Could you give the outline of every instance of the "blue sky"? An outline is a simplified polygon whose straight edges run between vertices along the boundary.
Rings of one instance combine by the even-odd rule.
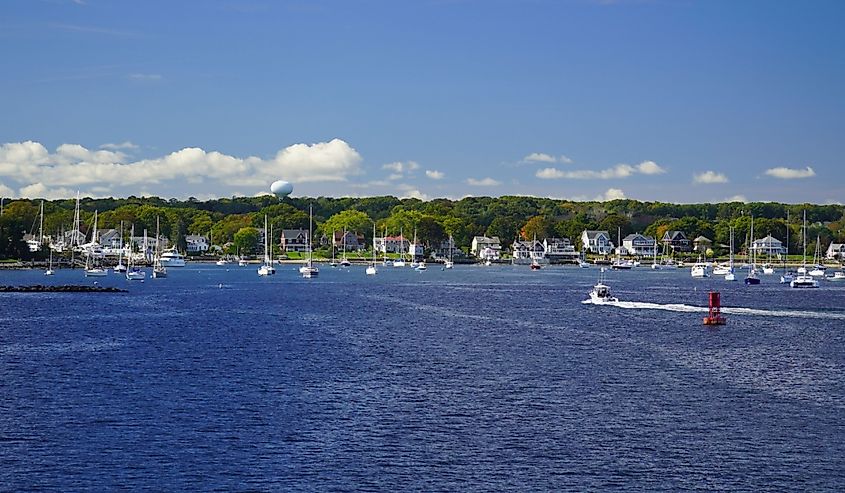
[[[202,198],[260,193],[278,178],[292,180],[297,195],[394,195],[426,198],[516,194],[587,200],[618,197],[681,202],[712,202],[734,199],[824,203],[845,201],[841,162],[845,149],[845,35],[839,25],[845,2],[598,0],[238,1],[122,2],[99,0],[13,0],[0,3],[0,55],[4,61],[0,131],[0,195],[60,197],[82,192],[102,196],[154,195]]]

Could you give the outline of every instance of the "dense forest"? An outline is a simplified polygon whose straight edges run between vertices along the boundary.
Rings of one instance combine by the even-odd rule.
[[[250,232],[263,227],[265,213],[276,231],[308,227],[310,206],[313,210],[317,238],[334,230],[346,229],[363,233],[369,242],[374,220],[379,233],[399,234],[400,228],[409,237],[415,229],[419,239],[425,246],[432,246],[453,235],[456,246],[466,249],[475,235],[499,236],[505,248],[516,238],[566,237],[576,243],[583,229],[608,230],[614,238],[620,228],[622,236],[635,232],[660,236],[667,230],[682,230],[690,240],[702,234],[712,240],[717,250],[728,242],[730,225],[735,228],[738,248],[743,248],[753,215],[756,238],[770,234],[784,241],[788,226],[790,252],[800,252],[802,214],[806,210],[808,225],[808,246],[812,252],[817,236],[824,248],[832,241],[845,242],[845,208],[839,205],[758,203],[675,204],[626,200],[602,202],[576,202],[521,196],[469,197],[459,200],[437,199],[425,201],[388,196],[361,198],[279,198],[268,196],[236,197],[205,201],[131,197],[120,199],[81,199],[83,233],[90,232],[94,212],[98,210],[99,228],[117,228],[121,222],[138,230],[154,231],[157,217],[161,218],[162,232],[184,250],[186,234],[211,235],[215,245],[236,245],[238,238],[253,238]],[[30,258],[22,235],[37,232],[40,200],[5,200],[0,218],[0,258]],[[76,199],[44,201],[44,235],[55,237],[72,227]]]

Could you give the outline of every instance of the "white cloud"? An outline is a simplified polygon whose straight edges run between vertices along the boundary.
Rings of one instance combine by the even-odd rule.
[[[120,143],[108,143],[100,145],[100,149],[117,150],[127,149],[132,150],[138,150],[139,146],[129,141],[125,141]]]
[[[781,179],[795,179],[806,178],[815,176],[814,169],[809,166],[803,169],[798,169],[783,167],[778,167],[767,169],[764,174]]]
[[[545,153],[540,153],[534,152],[524,157],[522,161],[531,162],[538,162],[555,163],[558,161],[555,157]]]
[[[708,171],[698,174],[693,175],[693,182],[699,184],[715,184],[728,183],[728,178],[723,174],[708,170]]]
[[[612,200],[623,199],[626,197],[624,193],[621,189],[615,188],[610,188],[602,194],[595,198],[596,201],[608,201]]]
[[[0,145],[0,177],[17,183],[29,192],[37,191],[28,187],[40,184],[47,190],[59,190],[63,187],[130,187],[129,194],[137,194],[139,189],[148,190],[151,184],[168,184],[179,186],[186,182],[197,183],[215,182],[229,187],[233,185],[262,187],[279,178],[301,183],[312,182],[345,181],[350,176],[360,173],[362,157],[343,140],[335,139],[331,141],[312,144],[295,144],[281,150],[271,160],[254,157],[239,158],[214,151],[208,152],[199,148],[186,148],[161,157],[131,162],[122,152],[106,150],[91,151],[77,144],[62,144],[51,155],[41,143],[33,142],[11,143]]]
[[[542,153],[534,152],[524,157],[522,161],[527,162],[559,163],[570,164],[574,161],[565,155],[561,155],[560,157],[556,157],[546,153]]]
[[[660,174],[665,173],[665,169],[661,167],[653,161],[645,161],[636,166],[626,164],[619,164],[613,167],[602,170],[581,170],[563,171],[556,168],[546,168],[538,170],[535,174],[536,177],[543,179],[603,179],[626,178],[636,173],[648,175]]]
[[[435,180],[439,180],[443,179],[445,175],[443,172],[434,170],[426,170],[425,173],[428,178]]]
[[[738,202],[747,203],[748,199],[743,195],[735,195],[733,196],[725,199],[722,201],[728,203],[733,202]]]
[[[501,182],[494,179],[490,177],[485,177],[484,179],[478,179],[470,178],[466,180],[466,183],[472,186],[483,186],[488,187],[501,185]]]
[[[18,195],[19,197],[32,199],[41,198],[51,200],[72,197],[76,195],[77,190],[64,187],[59,187],[49,188],[44,184],[39,182],[20,188]],[[98,190],[80,191],[80,195],[87,197],[106,197],[108,190],[103,191],[101,187],[94,187]]]
[[[382,168],[394,171],[396,173],[403,173],[415,170],[419,168],[419,164],[414,161],[401,162],[400,160],[395,162],[389,163],[382,166]]]
[[[653,161],[645,161],[637,165],[637,170],[642,174],[649,175],[662,174],[666,172],[666,170]]]

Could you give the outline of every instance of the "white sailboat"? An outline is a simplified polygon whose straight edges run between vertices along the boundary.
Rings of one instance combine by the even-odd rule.
[[[317,277],[319,273],[319,269],[313,264],[313,247],[312,243],[313,219],[312,207],[309,205],[309,224],[308,247],[308,252],[309,256],[306,264],[300,268],[300,272],[304,278],[309,278]]]
[[[329,262],[330,267],[334,268],[338,266],[338,264],[335,260],[335,245],[336,231],[332,231],[331,244],[331,259],[330,264]],[[345,242],[345,232],[344,235],[343,241]]]
[[[91,242],[87,245],[86,252],[86,263],[84,273],[85,277],[107,277],[108,271],[102,267],[101,260],[97,254],[97,252],[101,250],[97,241],[98,214],[95,209],[92,237]]]
[[[160,243],[161,245],[160,232],[159,218],[157,215],[156,236],[156,245],[153,263],[152,278],[167,278],[167,269],[161,262],[161,252]]]
[[[112,269],[116,273],[126,273],[127,267],[123,262],[123,257],[124,249],[123,238],[124,234],[123,229],[123,221],[121,221],[120,224],[119,254],[118,259],[118,264]]]
[[[344,235],[342,239],[342,257],[339,265],[342,267],[350,267],[351,263],[347,257],[347,251],[346,244],[347,232],[348,231],[344,230]]]
[[[659,270],[663,267],[658,263],[657,256],[657,242],[655,237],[655,241],[653,249],[653,259],[651,267],[654,270]]]
[[[728,271],[724,273],[724,279],[727,281],[736,281],[736,276],[734,272],[734,230],[733,226],[730,227],[729,256],[729,260]]]
[[[806,211],[804,211],[804,215],[802,228],[803,248],[803,260],[802,264],[803,271],[799,269],[799,275],[794,278],[790,283],[791,288],[818,288],[819,284],[817,280],[811,276],[807,274],[806,263]]]
[[[143,281],[146,277],[146,273],[137,266],[135,264],[134,246],[134,242],[130,241],[130,250],[129,254],[127,270],[125,274],[126,279],[131,281],[134,280],[139,280]],[[134,223],[131,229],[130,238],[134,238]],[[144,247],[146,250],[146,241]]]
[[[784,272],[781,276],[780,281],[781,284],[786,284],[791,283],[794,279],[794,273],[787,269],[788,256],[789,248],[789,211],[787,211],[786,234],[785,249],[784,260],[783,264]]]
[[[272,262],[272,255],[270,249],[270,239],[271,235],[268,226],[267,216],[265,213],[264,224],[264,242],[263,246],[264,250],[264,257],[263,264],[258,268],[257,272],[259,276],[265,276],[274,275],[276,272]]]
[[[377,275],[376,262],[376,240],[375,236],[376,234],[375,221],[373,227],[373,250],[372,263],[367,267],[365,271],[366,275]]]
[[[754,247],[754,223],[753,216],[751,216],[750,239],[749,247],[750,251],[751,263],[748,273],[743,281],[747,285],[757,285],[761,282],[757,274],[756,259],[756,250]]]
[[[393,267],[405,267],[406,263],[404,249],[404,237],[402,228],[400,228],[400,235],[399,256],[393,263]]]
[[[816,246],[814,256],[813,268],[808,272],[809,275],[815,277],[825,277],[825,266],[821,264],[820,245],[820,236],[817,235]]]
[[[49,275],[54,275],[53,266],[53,249],[51,248],[50,247],[48,268],[45,270],[44,275],[51,276]]]
[[[453,238],[451,234],[449,237],[449,255],[448,260],[445,261],[444,265],[444,269],[452,269],[454,265],[453,260]]]
[[[410,267],[416,269],[419,265],[416,259],[417,234],[416,227],[414,230],[414,238],[413,242],[409,247],[409,255],[411,260]],[[411,253],[411,249],[413,249],[413,253]]]

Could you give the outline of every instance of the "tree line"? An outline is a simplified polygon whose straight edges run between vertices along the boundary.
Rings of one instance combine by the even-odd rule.
[[[273,196],[235,197],[203,201],[192,198],[184,200],[132,196],[127,198],[81,199],[82,233],[90,234],[94,211],[98,211],[99,228],[119,228],[122,221],[126,237],[132,224],[138,236],[145,228],[151,235],[155,230],[156,218],[160,218],[162,234],[184,250],[186,234],[210,236],[214,244],[249,248],[255,232],[263,227],[265,214],[277,234],[283,229],[308,229],[309,207],[313,208],[316,238],[344,230],[361,233],[370,242],[374,221],[378,236],[383,234],[412,236],[415,230],[419,241],[429,248],[437,246],[451,235],[457,247],[468,248],[474,236],[498,236],[506,249],[514,240],[553,237],[568,238],[577,245],[584,229],[609,231],[615,242],[617,231],[623,236],[636,232],[660,238],[666,230],[682,230],[690,240],[700,235],[711,239],[716,250],[728,243],[730,227],[734,227],[737,249],[741,249],[749,232],[752,215],[756,239],[770,234],[783,241],[789,229],[789,251],[800,253],[802,213],[806,210],[808,226],[808,243],[812,252],[817,238],[824,247],[832,241],[845,243],[845,208],[839,205],[764,203],[674,204],[623,199],[604,202],[578,202],[526,196],[468,197],[459,200],[439,199],[425,201],[387,196],[357,198],[303,197],[279,199]],[[5,202],[0,222],[0,258],[30,258],[22,237],[27,233],[37,233],[40,200],[17,199]],[[44,201],[44,234],[55,238],[72,228],[75,199]]]

